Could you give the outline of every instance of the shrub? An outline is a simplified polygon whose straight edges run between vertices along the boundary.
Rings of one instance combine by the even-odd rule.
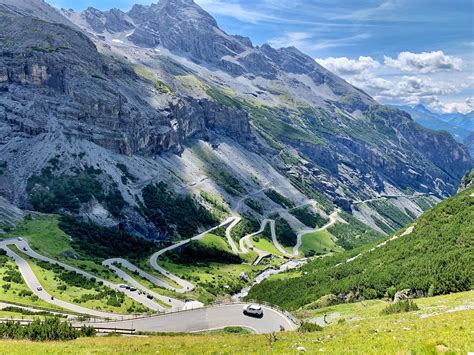
[[[19,322],[7,321],[6,323],[0,324],[0,338],[9,339],[26,339],[36,341],[47,341],[72,340],[82,336],[95,336],[95,329],[88,327],[84,327],[79,330],[74,329],[71,324],[65,321],[61,321],[58,317],[53,318],[48,318],[43,321],[37,319],[27,325],[22,326]]]
[[[390,305],[383,309],[381,312],[382,315],[386,315],[400,313],[415,311],[419,310],[419,308],[415,302],[411,300],[401,300]]]
[[[155,244],[142,238],[137,237],[123,231],[101,227],[91,223],[78,222],[74,218],[67,216],[61,216],[59,226],[64,232],[72,237],[72,247],[86,256],[90,256],[98,258],[105,259],[112,257],[126,257],[134,259],[146,258],[155,248]]]
[[[33,207],[38,211],[48,213],[59,212],[63,209],[76,213],[78,212],[81,204],[89,202],[94,198],[105,205],[106,208],[115,216],[120,216],[121,210],[125,206],[125,202],[116,184],[112,184],[106,191],[102,185],[98,178],[102,173],[102,171],[91,167],[87,167],[82,171],[74,171],[75,175],[60,175],[54,174],[55,167],[56,162],[50,161],[53,166],[49,166],[43,169],[40,175],[33,176],[28,180],[27,189]]]
[[[176,226],[176,230],[181,237],[185,238],[189,238],[197,234],[199,226],[209,227],[217,223],[218,219],[203,207],[197,203],[188,195],[179,195],[170,190],[165,182],[161,182],[157,184],[151,184],[145,187],[142,192],[145,205],[141,209],[142,214],[148,217],[156,226],[172,235],[175,234],[174,229],[170,226]]]
[[[290,211],[290,213],[294,216],[301,222],[307,226],[310,227],[315,228],[322,227],[324,224],[328,222],[328,219],[324,218],[307,207],[300,207],[302,208],[297,208]]]
[[[247,329],[237,326],[228,326],[230,327],[226,327],[222,330],[226,333],[233,334],[249,334],[249,332]]]
[[[300,326],[298,330],[299,332],[304,333],[309,333],[323,330],[323,328],[317,324],[308,322],[303,322]]]
[[[264,209],[263,205],[258,201],[253,199],[248,198],[248,199],[245,200],[245,204],[255,211],[261,214],[263,213]]]
[[[290,200],[276,191],[276,190],[271,189],[266,191],[265,190],[265,195],[271,199],[271,200],[285,208],[290,208],[294,207],[294,203]]]

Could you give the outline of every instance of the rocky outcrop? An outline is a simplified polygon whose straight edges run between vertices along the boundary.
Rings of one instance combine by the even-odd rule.
[[[204,135],[213,130],[221,134],[226,134],[245,140],[250,136],[248,117],[245,112],[223,106],[217,103],[173,96],[161,98],[165,103],[158,108],[151,104],[154,97],[162,95],[154,90],[151,83],[140,78],[125,64],[113,61],[100,55],[91,41],[84,35],[69,28],[28,18],[4,17],[2,21],[3,30],[0,79],[6,90],[0,101],[0,120],[15,126],[25,134],[36,135],[46,132],[50,129],[61,129],[65,135],[92,141],[104,147],[126,155],[139,154],[154,154],[169,150],[179,152],[183,141],[195,135]]]
[[[474,169],[472,170],[464,176],[459,187],[458,192],[458,193],[466,190],[474,186]]]
[[[5,198],[0,197],[0,231],[6,227],[12,227],[16,225],[23,220],[26,215],[27,214],[9,202]]]

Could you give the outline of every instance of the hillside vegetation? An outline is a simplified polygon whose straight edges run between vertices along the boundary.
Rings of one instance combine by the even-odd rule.
[[[474,188],[470,188],[454,197],[446,200],[419,218],[412,233],[389,242],[384,246],[369,252],[366,246],[362,255],[351,262],[346,263],[347,259],[360,253],[357,249],[331,257],[315,260],[304,267],[300,277],[277,280],[270,279],[252,288],[248,298],[273,303],[288,309],[297,309],[316,301],[321,297],[331,295],[335,302],[345,302],[360,299],[374,299],[393,295],[397,290],[410,289],[415,295],[436,295],[469,290],[474,286],[474,213]]]
[[[116,353],[123,354],[244,354],[295,354],[300,346],[305,348],[307,353],[313,354],[318,352],[342,354],[350,353],[365,354],[433,354],[439,352],[466,354],[474,348],[474,340],[471,333],[474,316],[473,310],[461,310],[453,312],[452,310],[463,307],[472,300],[473,292],[416,300],[421,310],[407,313],[384,315],[380,313],[386,306],[385,302],[375,301],[338,306],[320,310],[318,314],[307,314],[311,317],[318,317],[322,314],[339,314],[340,318],[329,321],[329,325],[318,331],[310,332],[299,331],[278,333],[274,336],[249,334],[234,327],[202,334],[159,334],[155,336],[135,337],[123,336],[83,338],[67,342],[37,342],[4,340],[0,341],[0,353],[19,354],[81,354],[85,353],[104,354]]]

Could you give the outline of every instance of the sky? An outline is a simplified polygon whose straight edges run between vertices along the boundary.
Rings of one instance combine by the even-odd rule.
[[[275,47],[294,46],[313,57],[319,63],[370,94],[384,104],[416,104],[421,103],[438,112],[468,112],[474,110],[474,1],[468,0],[194,0],[216,18],[220,27],[228,33],[249,36],[256,45],[268,43]],[[134,3],[147,4],[158,1],[134,0],[49,0],[54,6],[82,10],[90,6],[105,10],[115,7],[127,11]]]

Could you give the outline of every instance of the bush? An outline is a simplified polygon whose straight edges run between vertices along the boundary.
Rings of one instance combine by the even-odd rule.
[[[56,315],[50,312],[46,311],[39,311],[37,312],[31,311],[27,309],[13,306],[10,306],[3,308],[2,311],[19,313],[25,315],[47,316],[51,316],[55,317]],[[63,316],[61,314],[61,317],[66,317],[65,315]]]
[[[41,175],[32,176],[28,181],[27,188],[32,206],[38,211],[48,213],[59,212],[63,209],[76,213],[78,212],[81,204],[89,202],[94,198],[100,202],[116,217],[120,216],[121,210],[125,206],[125,202],[116,184],[111,185],[106,192],[98,178],[103,171],[89,167],[81,171],[77,170],[74,175],[54,175],[55,163],[54,161],[52,166],[47,167],[42,170]]]
[[[266,191],[265,190],[265,195],[271,199],[271,200],[285,208],[290,208],[294,207],[294,203],[290,200],[276,191],[276,190],[271,189]]]
[[[198,241],[192,241],[181,248],[181,250],[174,252],[168,252],[169,259],[178,264],[194,264],[200,262],[215,262],[233,264],[238,264],[242,263],[242,259],[237,255],[217,247],[214,245],[206,245]]]
[[[58,317],[54,318],[47,318],[46,320],[42,321],[38,319],[25,326],[22,325],[18,322],[8,321],[5,323],[0,324],[0,338],[9,339],[26,339],[36,341],[47,341],[72,340],[82,336],[94,336],[96,332],[92,327],[84,327],[79,330],[74,329],[71,324],[65,321],[61,321]]]
[[[323,327],[319,326],[318,324],[307,322],[303,322],[300,326],[298,330],[299,332],[304,333],[309,333],[323,330]]]
[[[263,213],[264,209],[263,205],[258,201],[253,199],[248,198],[248,199],[245,200],[245,204],[255,211],[261,214]]]
[[[415,302],[411,300],[401,300],[390,305],[383,309],[381,312],[382,315],[386,315],[400,313],[415,311],[419,310],[419,308]]]
[[[290,211],[290,213],[294,216],[301,222],[307,226],[312,228],[316,228],[321,227],[326,223],[328,222],[328,219],[324,218],[307,207],[300,207],[302,208],[297,208]]]
[[[123,231],[101,227],[91,223],[78,222],[73,218],[69,216],[61,216],[59,226],[66,234],[72,237],[72,247],[86,256],[90,256],[102,259],[107,259],[113,257],[122,257],[134,259],[139,259],[147,257],[155,248],[155,244],[142,238],[137,237]]]
[[[249,332],[247,329],[237,326],[228,326],[230,327],[226,327],[222,330],[226,333],[231,334],[249,334]]]
[[[284,218],[280,217],[274,217],[275,223],[275,232],[278,240],[283,246],[287,247],[291,247],[295,245],[297,240],[297,236],[289,224]],[[263,235],[267,240],[271,240],[271,231],[270,226],[268,223],[263,233]]]

